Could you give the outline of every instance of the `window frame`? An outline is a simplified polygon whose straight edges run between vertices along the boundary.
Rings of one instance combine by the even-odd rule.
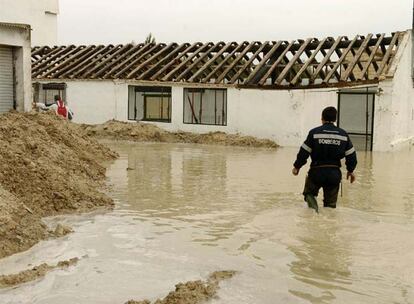
[[[185,87],[187,88],[183,88],[183,124],[197,125],[218,126],[226,127],[227,125],[228,113],[228,92],[227,88],[203,88]],[[225,98],[223,101],[226,107],[222,106],[222,110],[225,114],[225,122],[224,124],[214,123],[207,123],[187,122],[185,121],[186,99],[186,91],[190,92],[188,93],[194,92],[203,94],[207,90],[216,91],[220,91],[225,92],[224,94]],[[201,101],[203,96],[204,95],[201,95]]]
[[[144,99],[143,106],[143,119],[140,121],[145,121],[164,122],[171,123],[172,117],[172,98],[171,94],[167,95],[159,94],[147,94],[143,94]],[[147,113],[147,97],[154,97],[161,98],[161,102],[164,98],[170,99],[168,101],[167,107],[167,110],[169,118],[165,119],[161,118],[151,119],[146,117]]]
[[[54,104],[54,100],[52,96],[51,102],[52,100],[51,104],[46,102],[50,100],[46,100],[47,95],[46,91],[57,91],[57,94],[62,98],[63,102],[67,105],[68,103],[66,99],[66,93],[67,87],[66,83],[45,83],[37,82],[32,84],[32,86],[34,90],[33,94],[33,98],[35,102],[38,102],[43,103],[47,106]],[[44,95],[44,100],[40,100],[40,98],[41,92],[45,92],[41,94]],[[55,93],[51,95],[56,95],[56,93]]]
[[[156,86],[134,85],[128,85],[128,99],[127,116],[129,121],[135,121],[137,122],[142,121],[147,122],[151,122],[172,123],[172,87],[168,86]],[[154,97],[169,98],[168,105],[168,111],[169,119],[150,119],[146,118],[146,96]],[[141,92],[143,99],[142,105],[143,107],[143,119],[137,119],[137,93]],[[134,98],[130,100],[129,91],[132,87],[134,91]],[[133,108],[131,112],[130,106],[130,102],[134,103],[133,104]],[[134,117],[132,119],[129,117]]]

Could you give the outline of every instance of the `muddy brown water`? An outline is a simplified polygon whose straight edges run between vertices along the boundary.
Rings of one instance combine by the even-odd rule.
[[[359,153],[358,180],[353,186],[345,182],[337,210],[322,209],[319,215],[306,208],[300,195],[306,171],[301,172],[299,177],[293,177],[290,172],[296,149],[283,148],[278,150],[174,144],[109,143],[121,156],[109,167],[108,181],[113,187],[111,193],[116,202],[116,209],[111,213],[97,212],[80,216],[68,216],[48,219],[49,224],[60,222],[73,227],[75,232],[63,238],[42,242],[26,252],[0,260],[0,274],[16,272],[44,262],[50,264],[75,257],[81,258],[76,267],[49,272],[45,278],[14,288],[0,290],[0,303],[80,303],[100,303],[121,304],[130,299],[155,299],[164,297],[177,283],[206,278],[214,271],[226,269],[239,271],[235,277],[221,283],[217,298],[210,303],[264,303],[414,303],[414,150],[391,153]]]

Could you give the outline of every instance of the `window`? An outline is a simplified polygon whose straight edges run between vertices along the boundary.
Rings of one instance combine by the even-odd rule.
[[[66,104],[66,84],[64,83],[51,83],[45,84],[39,83],[35,83],[34,86],[34,98],[35,102],[38,102],[43,103],[47,106],[54,104],[54,97],[55,95],[59,95]]]
[[[128,111],[128,120],[147,121],[171,122],[171,113],[172,109],[171,104],[171,87],[159,87],[129,86]]]
[[[227,125],[227,89],[196,89],[184,89],[184,123],[195,124],[218,125]]]

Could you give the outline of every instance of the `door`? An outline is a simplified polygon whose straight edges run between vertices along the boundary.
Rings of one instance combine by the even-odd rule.
[[[0,46],[0,113],[7,112],[14,108],[14,86],[13,63],[13,52],[11,47]]]
[[[338,92],[338,126],[347,131],[356,150],[368,151],[372,151],[373,141],[373,122],[375,98],[375,93],[366,90],[366,92],[362,91],[352,92]]]

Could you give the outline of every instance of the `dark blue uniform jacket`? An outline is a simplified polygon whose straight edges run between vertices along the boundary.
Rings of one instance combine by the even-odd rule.
[[[313,129],[309,133],[305,141],[301,147],[294,165],[295,168],[299,169],[306,164],[307,160],[310,154],[312,160],[311,164],[311,168],[314,167],[330,165],[341,167],[341,159],[345,157],[346,159],[345,164],[348,172],[353,172],[357,164],[357,159],[355,150],[349,137],[346,131],[337,127],[332,123],[326,123],[321,126]]]

